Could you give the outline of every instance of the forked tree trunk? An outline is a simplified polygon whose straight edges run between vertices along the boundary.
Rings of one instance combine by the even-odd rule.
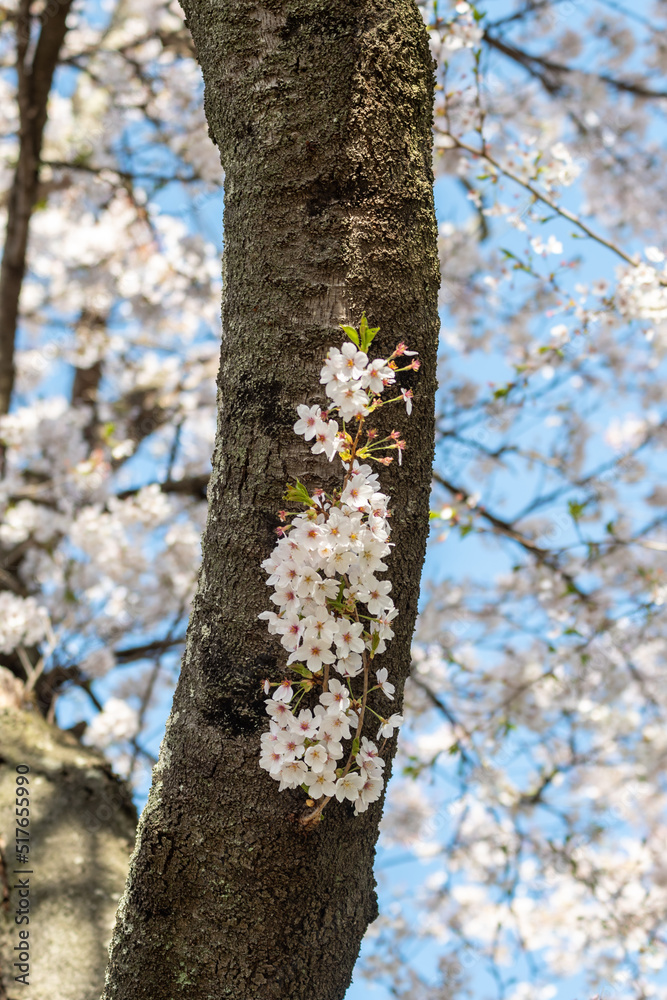
[[[296,404],[324,399],[317,373],[328,346],[342,342],[339,322],[358,322],[363,309],[381,332],[374,345],[381,356],[402,339],[420,353],[424,366],[413,382],[417,399],[411,420],[392,406],[391,421],[408,436],[404,468],[382,470],[382,484],[393,500],[392,594],[400,610],[395,638],[383,659],[400,692],[406,675],[425,546],[433,443],[438,276],[431,165],[432,66],[425,29],[413,0],[217,0],[183,0],[205,78],[207,118],[225,169],[223,340],[219,386],[219,416],[201,573],[184,663],[112,942],[105,1000],[222,1000],[340,1000],[347,989],[363,933],[376,914],[373,862],[381,804],[355,819],[350,804],[329,803],[320,826],[307,835],[295,818],[305,808],[302,791],[278,793],[277,785],[258,765],[259,738],[267,723],[260,680],[281,677],[281,647],[256,616],[270,605],[259,561],[270,553],[286,479],[332,486],[332,467],[316,458],[292,432]]]

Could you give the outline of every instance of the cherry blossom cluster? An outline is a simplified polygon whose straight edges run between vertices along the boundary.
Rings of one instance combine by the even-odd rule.
[[[12,652],[18,647],[24,645],[33,645],[43,640],[49,633],[51,627],[48,613],[45,607],[39,605],[33,596],[25,598],[7,591],[0,591],[0,653],[7,654]]]
[[[396,383],[396,372],[420,368],[416,358],[399,369],[396,358],[412,354],[400,343],[390,358],[369,360],[367,350],[378,330],[369,328],[364,316],[359,329],[343,327],[350,340],[339,348],[330,348],[319,379],[332,403],[327,407],[300,405],[294,431],[312,443],[312,453],[340,458],[345,473],[341,487],[330,494],[318,488],[312,496],[299,481],[287,490],[286,499],[301,506],[300,512],[280,511],[282,524],[273,554],[263,562],[276,610],[260,614],[286,651],[286,673],[296,672],[302,679],[295,683],[287,677],[277,684],[263,683],[266,695],[276,688],[266,704],[271,721],[269,731],[262,736],[260,764],[280,785],[280,790],[302,786],[311,801],[322,800],[308,819],[317,819],[329,799],[350,800],[359,814],[380,796],[383,786],[381,749],[362,733],[364,720],[373,714],[378,722],[374,739],[390,739],[403,720],[398,713],[383,718],[367,704],[369,692],[379,690],[390,701],[395,693],[386,668],[372,669],[372,662],[393,636],[392,623],[398,613],[390,596],[391,582],[376,575],[388,569],[384,561],[390,553],[389,497],[381,492],[378,476],[367,462],[372,460],[388,465],[393,457],[377,453],[396,449],[400,460],[405,444],[396,431],[379,440],[377,431],[364,428],[367,417],[382,406],[401,401],[411,413],[412,392],[402,389],[392,399],[382,400],[382,393]],[[305,697],[319,689],[319,701],[314,708],[298,708]],[[352,744],[346,755],[343,743],[352,740]],[[355,693],[353,680],[363,689]]]

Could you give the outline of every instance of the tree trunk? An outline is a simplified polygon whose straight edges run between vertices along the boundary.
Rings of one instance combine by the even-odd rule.
[[[412,0],[247,0],[184,1],[204,75],[208,122],[225,170],[223,338],[219,384],[219,418],[200,580],[180,679],[112,940],[105,1000],[172,1000],[176,997],[246,1000],[340,1000],[348,987],[362,936],[377,912],[372,865],[382,803],[355,819],[350,804],[330,803],[318,827],[307,835],[295,818],[304,808],[303,792],[283,792],[258,765],[259,736],[267,726],[260,680],[281,677],[281,647],[256,616],[270,605],[260,561],[270,553],[286,479],[332,486],[332,466],[314,457],[292,431],[297,403],[323,401],[317,375],[326,349],[344,339],[337,323],[358,323],[362,310],[382,329],[374,345],[381,356],[403,339],[422,356],[423,368],[412,381],[417,401],[410,421],[394,406],[390,417],[409,442],[403,467],[382,471],[383,486],[393,499],[391,577],[399,614],[395,638],[382,658],[400,695],[407,672],[427,530],[434,416],[438,271],[431,165],[432,65],[424,25]]]
[[[99,995],[99,987],[107,960],[106,945],[112,930],[115,911],[123,888],[136,827],[136,814],[128,789],[112,774],[109,764],[94,750],[82,746],[72,736],[47,723],[36,711],[26,711],[10,706],[4,687],[8,676],[3,670],[0,682],[0,1000],[95,1000]],[[27,864],[16,861],[17,767],[27,766],[30,807],[28,834],[30,850]],[[29,986],[14,980],[25,971],[14,966],[21,954],[15,950],[26,942],[18,935],[28,930]],[[30,921],[15,922],[21,905],[22,881],[29,892],[30,911],[18,915]]]
[[[73,0],[63,0],[43,10],[40,15],[41,29],[33,51],[30,46],[31,32],[31,0],[21,0],[16,24],[16,64],[20,128],[18,161],[8,199],[6,236],[0,274],[0,414],[8,413],[10,407],[14,380],[14,355],[21,291],[25,274],[30,220],[39,196],[39,173],[43,134],[47,119],[47,103],[59,57],[66,33],[66,20]],[[28,54],[32,54],[32,62],[28,62]]]

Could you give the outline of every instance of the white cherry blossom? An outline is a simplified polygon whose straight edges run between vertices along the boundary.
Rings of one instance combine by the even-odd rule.
[[[311,440],[317,432],[318,426],[321,422],[322,411],[320,407],[316,405],[311,407],[304,405],[300,405],[296,408],[300,419],[294,424],[294,432],[299,435],[303,435],[306,441]]]
[[[335,791],[335,795],[339,802],[346,799],[353,800],[357,798],[364,783],[364,781],[360,775],[356,773],[349,773],[336,781]]]
[[[382,720],[382,723],[378,731],[377,737],[390,738],[393,736],[394,730],[401,726],[404,720],[400,714],[395,713],[387,719]]]

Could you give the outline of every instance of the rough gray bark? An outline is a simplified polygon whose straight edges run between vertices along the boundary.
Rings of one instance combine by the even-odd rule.
[[[292,431],[295,405],[323,399],[317,375],[326,347],[342,342],[337,323],[358,322],[363,309],[381,332],[376,342],[379,356],[403,339],[421,354],[423,369],[403,384],[415,386],[416,406],[410,421],[394,407],[391,417],[409,441],[404,467],[382,471],[383,486],[393,497],[392,593],[400,610],[395,638],[383,660],[401,693],[407,671],[427,529],[434,410],[438,275],[431,167],[432,66],[423,22],[412,0],[222,0],[183,0],[206,82],[206,114],[226,172],[223,335],[219,388],[219,417],[200,579],[183,667],[113,936],[105,1000],[171,1000],[176,997],[252,1000],[340,1000],[347,989],[363,932],[377,914],[372,867],[381,803],[354,819],[351,807],[331,802],[319,827],[306,835],[296,819],[305,806],[303,792],[284,792],[257,766],[259,737],[266,724],[260,681],[281,675],[281,647],[256,619],[269,600],[259,563],[270,551],[286,479],[331,485],[332,467],[313,457]]]
[[[106,944],[110,936],[118,900],[122,892],[136,827],[136,814],[129,793],[100,754],[82,746],[72,736],[47,723],[36,711],[27,711],[6,705],[0,708],[0,997],[4,1000],[18,1000],[26,995],[31,1000],[95,1000],[107,960]],[[30,864],[15,864],[15,831],[16,765],[29,765],[30,831]],[[30,974],[28,987],[13,980],[21,972],[12,966],[17,959],[14,949],[20,943],[18,932],[29,929]],[[30,877],[30,925],[15,924],[15,912],[19,904],[18,879]]]

